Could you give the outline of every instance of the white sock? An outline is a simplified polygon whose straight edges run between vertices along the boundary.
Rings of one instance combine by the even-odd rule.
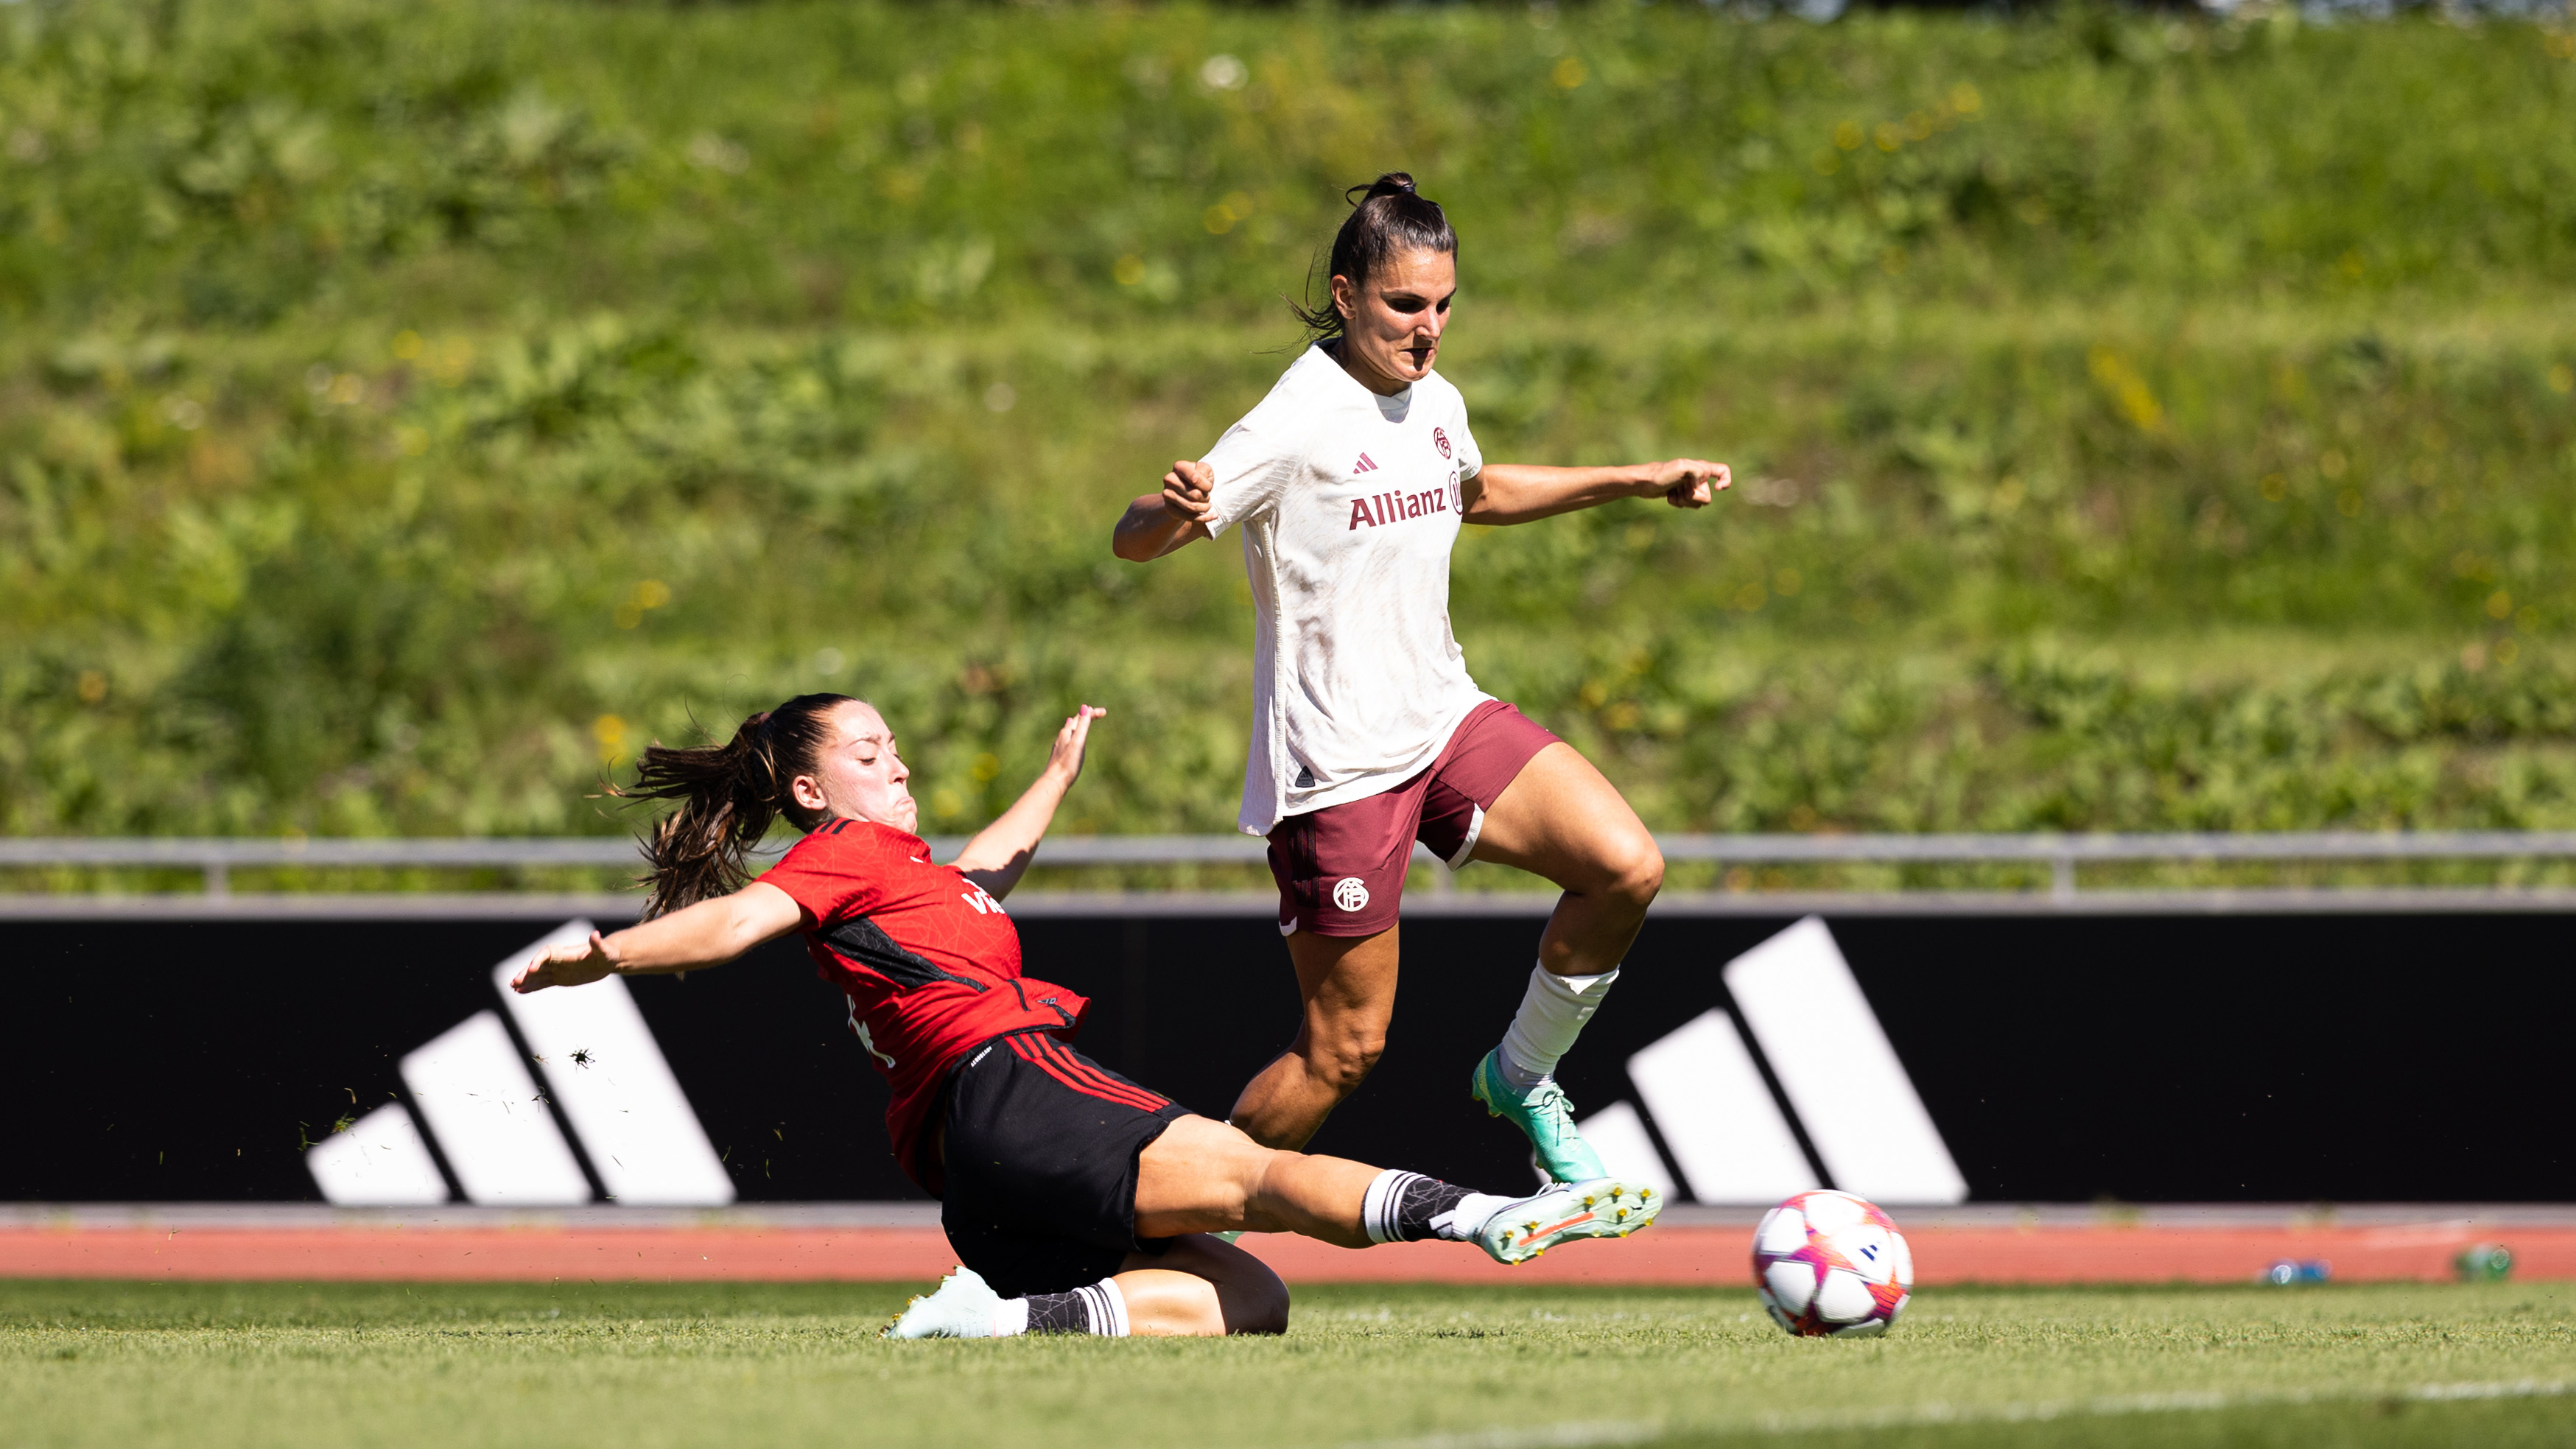
[[[1401,1241],[1395,1212],[1406,1180],[1416,1175],[1393,1169],[1379,1171],[1365,1190],[1361,1213],[1363,1229],[1374,1244],[1384,1244]]]
[[[1096,1336],[1115,1337],[1129,1337],[1130,1327],[1122,1292],[1113,1279],[1104,1279],[1100,1283],[1075,1291],[1083,1296],[1090,1311],[1091,1333]]]
[[[1522,1091],[1533,1089],[1551,1075],[1617,977],[1618,968],[1593,976],[1560,976],[1541,966],[1534,968],[1525,996],[1499,1047],[1499,1065],[1505,1078]]]
[[[1517,1200],[1491,1194],[1471,1193],[1447,1212],[1433,1219],[1433,1227],[1440,1238],[1451,1241],[1468,1241],[1499,1212]]]
[[[1029,1304],[1026,1298],[1001,1300],[994,1312],[993,1337],[1018,1336],[1027,1333],[1029,1324]]]

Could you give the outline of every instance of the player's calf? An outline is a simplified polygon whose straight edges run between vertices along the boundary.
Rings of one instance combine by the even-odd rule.
[[[1093,1336],[1207,1336],[1284,1333],[1290,1301],[1284,1283],[1264,1263],[1230,1244],[1197,1235],[1174,1240],[1161,1256],[1132,1255],[1125,1269],[1109,1278],[1061,1292],[1004,1297],[975,1271],[960,1265],[929,1295],[915,1297],[881,1335],[892,1339],[1013,1337],[1028,1334],[1077,1334]]]
[[[1131,1332],[1138,1335],[1204,1336],[1285,1333],[1291,1304],[1287,1287],[1268,1266],[1248,1252],[1211,1236],[1194,1235],[1174,1240],[1159,1258],[1129,1259],[1129,1267],[1113,1280],[1126,1302]]]

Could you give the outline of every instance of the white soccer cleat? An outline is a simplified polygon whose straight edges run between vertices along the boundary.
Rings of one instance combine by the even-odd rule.
[[[975,1271],[959,1265],[930,1295],[913,1297],[903,1311],[884,1330],[881,1336],[889,1339],[976,1338],[995,1336],[996,1313],[1003,1300]]]
[[[1581,1238],[1622,1237],[1652,1223],[1664,1202],[1652,1187],[1628,1184],[1616,1178],[1603,1178],[1572,1185],[1554,1185],[1535,1195],[1506,1204],[1477,1230],[1473,1237],[1498,1263],[1517,1264],[1536,1257],[1560,1243]]]

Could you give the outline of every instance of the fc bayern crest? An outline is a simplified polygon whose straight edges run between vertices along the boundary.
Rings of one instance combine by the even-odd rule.
[[[1442,429],[1435,427],[1433,431],[1433,436],[1439,452],[1444,459],[1452,458],[1452,448]]]
[[[1346,877],[1338,881],[1333,892],[1333,902],[1341,910],[1347,913],[1356,913],[1366,908],[1371,897],[1364,881],[1357,877]]]

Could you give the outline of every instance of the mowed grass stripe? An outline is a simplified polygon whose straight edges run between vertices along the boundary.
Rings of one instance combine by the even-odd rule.
[[[2348,1285],[2320,1289],[1940,1290],[1926,1294],[1894,1335],[1872,1342],[1790,1340],[1768,1325],[1748,1292],[1343,1286],[1301,1290],[1294,1331],[1279,1340],[885,1344],[874,1335],[912,1285],[391,1285],[16,1283],[0,1285],[0,1389],[15,1444],[657,1444],[911,1441],[948,1444],[1329,1445],[1475,1436],[1547,1425],[1620,1426],[1674,1444],[1802,1434],[1818,1443],[2227,1442],[2442,1442],[2431,1427],[2510,1444],[2569,1418],[2563,1399],[2450,1400],[2410,1391],[2576,1382],[2576,1290],[2563,1285]]]
[[[2576,1389],[2566,1380],[2518,1380],[2507,1382],[2424,1384],[2380,1391],[2324,1391],[2301,1389],[2243,1395],[2185,1392],[1979,1406],[1939,1402],[1848,1412],[1779,1413],[1760,1416],[1750,1428],[1764,1434],[1807,1434],[1827,1430],[1867,1430],[1959,1425],[2044,1423],[2058,1420],[2204,1412],[2251,1407],[2327,1405],[2363,1401],[2402,1405],[2565,1397]],[[1590,1449],[1594,1446],[1641,1445],[1687,1438],[1693,1427],[1664,1422],[1578,1422],[1422,1436],[1406,1439],[1355,1442],[1344,1449]],[[1719,1426],[1719,1432],[1743,1432],[1742,1426]]]

